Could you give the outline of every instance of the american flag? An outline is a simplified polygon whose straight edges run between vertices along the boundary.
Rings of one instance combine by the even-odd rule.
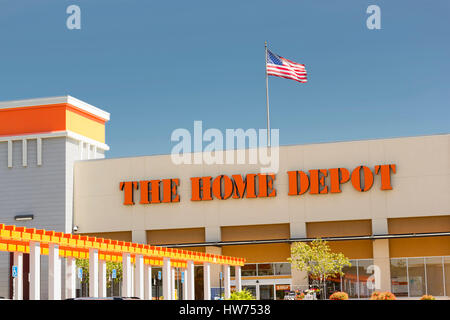
[[[269,50],[267,50],[267,54],[266,69],[267,75],[277,76],[282,78],[291,79],[303,83],[307,83],[307,73],[304,64],[300,64],[289,60],[273,53]]]

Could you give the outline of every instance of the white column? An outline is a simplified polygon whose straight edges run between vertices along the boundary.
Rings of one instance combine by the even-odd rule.
[[[24,139],[22,141],[22,163],[23,167],[27,167],[27,141],[28,140]]]
[[[144,260],[142,255],[136,255],[135,258],[135,262],[136,266],[135,271],[135,296],[139,298],[140,299],[144,299]]]
[[[374,284],[376,290],[389,291],[391,290],[391,277],[390,264],[389,239],[377,239],[372,241],[373,253],[373,263],[375,267],[372,272],[374,277],[375,282]]]
[[[235,266],[235,277],[236,291],[241,291],[242,289],[241,269],[241,267],[239,266]]]
[[[87,158],[88,160],[91,159],[90,153],[91,145],[88,143],[86,143],[87,154]]]
[[[145,244],[147,243],[147,237],[146,230],[132,230],[132,242],[136,243],[140,243]]]
[[[171,265],[170,258],[166,257],[164,257],[163,262],[163,275],[162,273],[163,281],[163,299],[166,300],[172,300],[171,287]]]
[[[99,283],[98,272],[99,268],[98,263],[98,249],[90,248],[89,251],[89,296],[92,297],[98,297],[99,295],[99,286],[98,288]]]
[[[76,259],[73,257],[66,257],[65,278],[65,288],[66,292],[65,297],[67,299],[76,297],[76,276],[77,278],[76,269]]]
[[[211,294],[210,275],[210,264],[206,262],[204,264],[204,268],[203,272],[204,276],[204,300],[211,300]]]
[[[131,268],[130,272],[131,278],[130,282],[131,284],[131,296],[135,296],[134,289],[135,291],[135,281],[134,283],[135,279],[134,280],[135,276],[135,271],[134,273],[135,268],[135,264],[133,263],[131,263]]]
[[[48,294],[49,300],[61,300],[61,259],[59,256],[59,245],[50,243],[49,246],[49,264],[48,277],[49,275],[48,282]]]
[[[83,160],[83,150],[84,152],[83,148],[84,150],[83,145],[84,145],[83,141],[80,140],[79,143],[79,150],[80,160]]]
[[[37,138],[37,166],[41,166],[42,164],[42,138]]]
[[[230,282],[230,266],[228,265],[224,265],[224,271],[223,275],[224,279],[224,299],[226,299],[230,298],[231,291]]]
[[[99,293],[99,295],[98,296],[103,298],[107,296],[107,288],[106,265],[106,261],[104,260],[99,260],[98,267],[99,265],[99,279],[98,283],[99,289],[98,287]]]
[[[192,260],[188,260],[190,261],[187,261],[187,266],[186,279],[185,279],[187,287],[187,300],[195,300],[195,282],[194,267],[194,263]]]
[[[132,286],[131,288],[132,281],[131,276],[132,272],[131,265],[131,258],[129,253],[123,253],[122,256],[122,273],[123,271],[122,280],[122,296],[127,297],[131,297],[132,295]]]
[[[31,300],[40,300],[40,243],[38,242],[30,241],[30,245],[29,264],[30,268],[29,273],[30,273],[29,298]]]
[[[183,289],[183,300],[188,300],[188,292],[187,275],[187,271],[185,268],[182,272],[183,276],[180,278],[183,279],[182,287]]]
[[[152,266],[150,265],[144,265],[144,299],[147,300],[152,300]]]
[[[171,286],[172,300],[176,300],[177,296],[176,293],[175,280],[176,282],[175,272],[175,268],[172,268],[171,271]]]
[[[12,160],[13,160],[12,152],[13,150],[12,140],[8,140],[8,168],[12,168],[13,166]]]
[[[13,265],[17,267],[17,275],[13,280],[14,290],[14,294],[13,299],[16,300],[23,300],[23,253],[21,252],[14,252],[13,257]]]

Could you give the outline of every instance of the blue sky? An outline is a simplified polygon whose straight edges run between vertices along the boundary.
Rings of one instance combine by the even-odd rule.
[[[363,1],[309,1],[301,0],[217,1],[59,0],[0,0],[0,101],[70,94],[111,113],[111,120],[107,126],[107,142],[111,148],[107,157],[118,157],[169,153],[174,145],[170,140],[171,132],[178,127],[192,130],[194,120],[203,120],[203,128],[266,128],[264,54],[264,40],[268,41],[272,52],[306,65],[309,83],[305,84],[270,76],[271,127],[280,129],[280,145],[448,133],[450,126],[450,40],[450,1]],[[66,26],[66,9],[71,3],[81,7],[81,30],[69,30]],[[370,30],[366,28],[367,6],[375,4],[381,8],[381,30]]]

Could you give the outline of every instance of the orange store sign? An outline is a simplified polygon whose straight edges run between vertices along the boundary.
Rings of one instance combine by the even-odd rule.
[[[391,175],[396,173],[396,164],[387,164],[385,165],[376,165],[373,170],[366,166],[359,166],[351,171],[345,168],[315,169],[307,171],[288,171],[288,195],[293,196],[302,195],[309,191],[309,194],[341,193],[341,184],[350,183],[358,192],[365,192],[371,189],[375,178],[379,176],[381,183],[380,190],[392,190]],[[191,182],[191,201],[206,201],[216,199],[225,200],[231,198],[237,199],[246,198],[276,197],[277,192],[275,186],[276,174],[248,174],[244,175],[220,175],[214,178],[210,176],[190,178]],[[181,201],[177,190],[180,185],[180,179],[163,179],[161,180],[148,180],[120,182],[120,190],[124,192],[124,205],[135,205],[135,190],[139,190],[139,204],[169,203]]]
[[[277,291],[290,291],[290,285],[286,284],[284,285],[277,285],[275,286]]]

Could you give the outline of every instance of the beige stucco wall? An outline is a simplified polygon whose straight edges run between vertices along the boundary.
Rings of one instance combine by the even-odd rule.
[[[307,222],[373,219],[375,225],[383,224],[385,218],[428,216],[433,215],[449,215],[450,211],[450,134],[442,135],[303,145],[280,147],[280,169],[276,176],[275,185],[277,196],[268,198],[215,200],[191,202],[191,177],[259,173],[259,165],[174,165],[169,155],[149,156],[98,160],[80,161],[75,164],[74,189],[74,222],[79,228],[80,233],[181,228],[205,228],[208,240],[220,240],[220,227],[258,224],[291,223],[292,233],[304,234],[303,224]],[[288,196],[288,170],[328,169],[338,167],[344,167],[351,170],[360,165],[365,165],[372,169],[377,164],[397,164],[397,173],[392,175],[393,190],[385,191],[380,190],[380,176],[375,176],[374,184],[370,190],[362,193],[355,190],[350,182],[341,186],[342,193],[336,194]],[[181,201],[177,203],[167,203],[127,206],[123,205],[123,191],[119,191],[119,182],[124,181],[157,179],[180,178],[179,192]],[[139,191],[135,191],[135,199],[139,199]]]

